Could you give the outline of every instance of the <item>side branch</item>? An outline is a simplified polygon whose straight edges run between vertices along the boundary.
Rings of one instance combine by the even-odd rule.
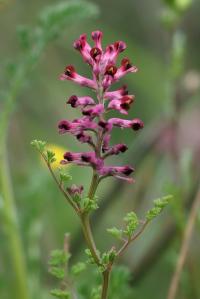
[[[68,202],[77,213],[79,213],[79,209],[73,201],[73,200],[67,190],[64,189],[62,185],[58,180],[54,172],[51,167],[50,163],[46,160],[46,158],[44,154],[40,152],[41,155],[47,165],[48,168],[52,176],[58,187],[63,194],[67,200]]]
[[[118,250],[117,255],[118,257],[121,256],[130,244],[131,243],[137,239],[143,232],[147,226],[149,222],[149,220],[146,220],[138,231],[139,232],[137,232],[130,238],[125,241],[122,247]]]

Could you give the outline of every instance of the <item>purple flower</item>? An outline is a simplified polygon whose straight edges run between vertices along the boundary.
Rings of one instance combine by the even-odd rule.
[[[94,105],[95,103],[95,102],[92,98],[88,96],[82,97],[78,97],[75,95],[73,95],[68,99],[67,104],[68,104],[72,105],[70,106],[74,108],[81,106],[79,107],[84,107],[90,105]]]
[[[70,80],[82,86],[84,86],[92,89],[96,89],[97,87],[96,82],[92,80],[84,77],[76,73],[75,68],[71,65],[70,65],[65,68],[65,72],[60,76],[60,80]]]
[[[91,67],[92,73],[92,79],[84,77],[78,74],[73,66],[69,65],[65,68],[64,72],[60,77],[61,80],[70,80],[78,84],[89,88],[96,92],[96,100],[88,96],[81,97],[74,95],[67,100],[67,104],[74,108],[80,108],[81,112],[83,116],[72,121],[62,120],[58,123],[59,134],[63,134],[68,133],[73,135],[79,142],[88,144],[92,149],[92,151],[75,153],[71,152],[65,152],[61,164],[66,164],[71,163],[82,166],[87,166],[92,167],[96,175],[100,178],[105,178],[109,176],[113,176],[130,182],[134,181],[129,177],[134,170],[131,166],[127,165],[123,166],[107,166],[105,163],[107,157],[125,152],[129,148],[123,143],[114,145],[110,145],[112,131],[114,127],[131,129],[135,131],[143,128],[144,124],[141,120],[137,118],[130,120],[118,118],[108,118],[108,111],[113,110],[127,115],[130,108],[135,99],[134,95],[129,95],[125,85],[116,90],[110,90],[111,85],[120,79],[125,75],[137,72],[137,68],[132,64],[128,58],[123,58],[119,67],[117,65],[118,56],[126,49],[126,44],[122,41],[114,42],[103,49],[102,44],[102,39],[103,35],[101,31],[94,31],[91,35],[94,43],[92,46],[88,43],[86,34],[82,34],[74,43],[74,48],[79,51],[85,62]],[[70,192],[79,192],[79,187],[74,186]]]
[[[123,114],[128,114],[128,110],[129,110],[132,103],[133,103],[134,98],[135,97],[130,95],[126,95],[118,99],[111,100],[109,104],[108,105],[108,109],[112,109],[117,110]]]
[[[127,165],[125,166],[106,166],[101,169],[100,174],[104,177],[113,176],[120,179],[125,180],[129,182],[133,182],[133,179],[128,177],[133,171],[134,173],[134,168],[131,167]]]

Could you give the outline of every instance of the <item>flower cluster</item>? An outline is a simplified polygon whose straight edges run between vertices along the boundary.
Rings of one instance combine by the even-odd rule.
[[[118,118],[108,118],[108,111],[115,110],[122,114],[127,115],[131,105],[134,101],[134,95],[129,95],[126,85],[114,91],[110,91],[111,85],[127,74],[137,72],[137,67],[131,64],[129,58],[123,58],[119,67],[116,64],[118,56],[126,49],[126,45],[123,41],[118,41],[113,44],[108,45],[104,51],[102,47],[102,32],[96,31],[91,34],[95,47],[91,47],[88,42],[85,34],[81,35],[74,43],[74,48],[79,51],[83,59],[92,69],[92,79],[86,78],[78,74],[72,65],[66,66],[64,72],[60,77],[61,80],[69,80],[81,85],[92,89],[96,92],[97,101],[88,96],[80,97],[74,94],[67,100],[67,104],[74,108],[79,108],[82,114],[80,118],[71,121],[67,120],[61,120],[58,125],[59,133],[62,134],[68,133],[74,136],[82,143],[87,143],[92,149],[92,151],[86,152],[65,152],[61,164],[73,163],[79,165],[92,167],[96,174],[101,178],[112,176],[129,181],[133,181],[129,176],[134,170],[131,166],[127,165],[123,166],[109,166],[105,165],[105,159],[110,156],[125,152],[128,147],[124,144],[110,145],[111,134],[114,127],[123,128],[129,128],[136,131],[144,127],[143,121],[137,118],[129,120]]]

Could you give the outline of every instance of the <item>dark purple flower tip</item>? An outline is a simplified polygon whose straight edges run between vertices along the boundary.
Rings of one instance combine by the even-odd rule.
[[[67,189],[67,190],[70,194],[71,195],[73,196],[78,195],[80,196],[82,193],[84,189],[85,188],[81,185],[82,186],[78,186],[74,184],[70,187],[68,188]]]
[[[123,96],[128,95],[128,92],[127,85],[123,85],[121,89],[121,95]]]
[[[64,134],[65,133],[71,129],[71,127],[70,123],[66,120],[61,120],[60,122],[59,120],[58,126],[59,132],[60,134]]]
[[[132,173],[134,172],[134,168],[129,166],[124,166],[123,168],[122,166],[121,173],[122,173],[127,176],[128,176]]]
[[[109,64],[106,68],[105,73],[106,75],[110,75],[110,76],[114,77],[114,75],[115,75],[117,71],[117,67],[115,65],[111,64]]]
[[[81,40],[79,41],[86,42],[87,38],[87,36],[84,32],[84,34],[80,35],[79,39]]]
[[[98,123],[99,126],[106,132],[106,131],[110,131],[112,128],[112,124],[109,123],[103,120],[100,120]]]
[[[76,135],[77,140],[78,140],[83,143],[91,143],[92,141],[92,140],[91,136],[88,135],[82,132],[80,132],[80,133]]]
[[[82,50],[84,46],[82,42],[78,39],[78,40],[75,41],[73,45],[76,50],[81,51]]]
[[[63,156],[64,159],[70,162],[74,161],[75,157],[74,157],[73,153],[69,152],[65,152]]]
[[[67,104],[68,104],[72,105],[70,106],[74,108],[76,107],[77,100],[78,102],[78,97],[75,95],[73,95],[68,99]]]
[[[121,108],[125,109],[123,110],[128,110],[130,109],[130,105],[132,104],[134,100],[134,96],[125,95],[125,96],[121,98],[121,105],[120,103]]]
[[[118,150],[121,152],[126,152],[124,151],[128,150],[128,147],[124,144],[119,144],[118,146]]]
[[[124,70],[127,70],[131,68],[132,66],[132,64],[128,58],[123,58],[121,62],[121,66],[123,66]]]
[[[99,48],[95,47],[91,49],[90,52],[91,57],[96,61],[98,56],[99,56],[103,53],[102,52]]]
[[[97,30],[97,31],[92,32],[91,36],[94,41],[98,41],[102,38],[103,34],[102,32]]]
[[[124,51],[126,48],[126,44],[122,41],[118,41],[114,43],[114,46],[116,50],[120,53]]]
[[[81,160],[84,162],[91,163],[91,161],[92,161],[94,157],[94,153],[83,153],[81,156]]]
[[[132,121],[132,126],[131,124],[132,129],[136,131],[143,128],[144,126],[144,125],[143,121],[137,118],[133,120]]]
[[[115,145],[109,149],[108,150],[104,157],[105,158],[112,155],[118,155],[121,151],[121,153],[125,152],[128,148],[125,144],[118,144],[116,145]]]
[[[70,65],[65,67],[65,72],[64,73],[65,75],[70,77],[73,78],[74,78],[76,73],[75,70],[74,66]]]

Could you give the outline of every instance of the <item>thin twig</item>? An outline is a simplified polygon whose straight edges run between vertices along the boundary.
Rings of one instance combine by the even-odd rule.
[[[153,240],[151,244],[147,249],[146,252],[140,260],[133,267],[131,271],[132,273],[130,283],[131,285],[135,285],[137,283],[147,275],[156,264],[163,254],[165,252],[166,252],[170,245],[173,241],[176,235],[178,228],[174,220],[170,217],[165,223],[161,231]],[[198,188],[199,184],[200,177],[199,175],[194,179],[194,183],[187,197],[183,199],[184,205],[185,210],[190,210],[194,200],[194,198],[197,193]]]
[[[79,209],[73,201],[72,197],[70,195],[67,190],[65,190],[58,180],[54,172],[51,167],[50,163],[48,163],[48,161],[46,159],[45,155],[41,152],[39,150],[39,152],[47,165],[48,168],[53,178],[60,190],[64,195],[68,202],[77,213],[79,213]]]
[[[191,209],[188,220],[186,226],[182,244],[180,252],[176,266],[174,274],[173,274],[169,289],[169,291],[167,295],[167,299],[175,299],[177,292],[181,275],[184,265],[187,255],[194,227],[200,205],[200,188],[196,196]]]
[[[131,243],[139,237],[143,232],[147,226],[149,222],[150,221],[146,220],[141,227],[140,230],[137,231],[130,239],[126,240],[126,241],[120,249],[118,250],[117,255],[117,256],[121,256],[130,244]]]

